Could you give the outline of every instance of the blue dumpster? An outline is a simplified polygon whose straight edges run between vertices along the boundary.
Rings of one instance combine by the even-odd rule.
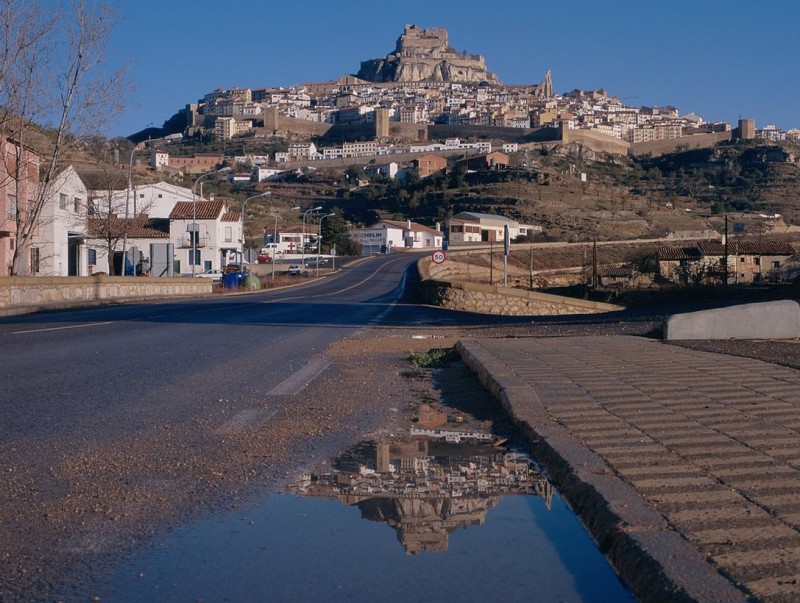
[[[223,287],[226,289],[237,289],[239,286],[240,280],[238,272],[230,272],[223,275],[222,280]]]

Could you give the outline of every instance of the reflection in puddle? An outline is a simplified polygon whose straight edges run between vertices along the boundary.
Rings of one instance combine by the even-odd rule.
[[[527,455],[503,450],[503,441],[496,441],[491,434],[479,431],[462,431],[431,429],[412,429],[399,436],[384,437],[377,441],[362,442],[338,457],[332,471],[316,474],[306,474],[297,488],[298,493],[305,496],[335,498],[344,504],[358,506],[363,518],[388,524],[394,529],[407,554],[447,551],[450,534],[459,528],[484,524],[489,509],[496,506],[503,495],[516,494],[536,495],[544,499],[549,510],[552,496],[552,486],[536,469]]]
[[[92,584],[90,593],[105,601],[290,601],[337,603],[378,600],[383,602],[424,601],[469,603],[502,600],[506,602],[633,602],[574,515],[526,455],[508,450],[485,431],[444,432],[433,426],[427,430],[408,430],[358,444],[337,456],[332,469],[306,475],[293,489],[301,496],[270,496],[251,509],[214,516],[167,534],[117,569],[101,584]],[[402,548],[393,541],[387,525],[392,528]]]

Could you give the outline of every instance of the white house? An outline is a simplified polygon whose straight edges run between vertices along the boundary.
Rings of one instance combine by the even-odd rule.
[[[393,179],[395,178],[399,170],[399,165],[395,162],[390,162],[385,164],[371,165],[364,166],[364,172],[370,175],[381,175],[388,178]]]
[[[37,275],[46,276],[86,276],[91,273],[90,268],[91,261],[97,261],[94,253],[90,253],[85,241],[87,230],[87,210],[88,190],[74,167],[70,166],[56,176],[51,186],[51,192],[43,207],[37,230],[31,245],[32,248],[38,248],[39,261]]]
[[[214,269],[221,269],[231,263],[238,263],[243,234],[241,216],[240,212],[230,212],[223,200],[202,200],[194,204],[190,202],[178,202],[170,213],[170,241],[175,244],[176,272],[190,274],[194,265],[196,273]]]
[[[375,253],[387,253],[393,250],[420,249],[441,249],[444,234],[439,230],[409,221],[404,222],[400,221],[383,220],[370,227],[350,230],[350,237],[362,246],[362,254],[367,255]]]
[[[176,186],[162,181],[154,184],[136,185],[130,190],[114,191],[113,196],[113,206],[124,209],[126,202],[128,206],[128,216],[133,217],[145,212],[150,218],[168,218],[176,204],[183,201],[191,202],[193,198],[192,189],[184,187]]]
[[[256,178],[257,182],[262,182],[268,180],[277,180],[281,178],[280,174],[286,175],[289,171],[279,169],[260,166],[254,166],[252,170],[252,175]]]
[[[526,236],[533,233],[541,232],[542,228],[538,226],[526,225],[505,217],[497,215],[473,212],[462,212],[447,220],[448,241],[452,243],[485,242],[496,242],[504,240],[504,227],[508,226],[511,241],[519,236]]]
[[[150,218],[145,212],[127,219],[113,214],[104,216],[92,217],[87,218],[87,249],[89,269],[90,273],[122,274],[122,260],[124,253],[124,246],[128,246],[128,261],[132,266],[137,263],[132,252],[137,251],[141,254],[140,259],[145,265],[149,263],[150,244],[170,242],[170,235],[167,218]]]

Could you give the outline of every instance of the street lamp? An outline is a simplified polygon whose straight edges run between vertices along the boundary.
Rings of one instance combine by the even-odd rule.
[[[191,259],[192,273],[193,278],[195,275],[195,268],[197,260],[197,238],[196,205],[196,189],[197,185],[202,179],[213,175],[230,171],[232,169],[226,166],[220,169],[205,173],[200,175],[195,181],[192,188],[192,242],[192,255]]]
[[[305,228],[306,214],[310,212],[315,212],[321,210],[323,206],[319,206],[314,208],[309,209],[303,212],[302,223],[301,248],[301,267],[304,268],[304,260],[305,238]]]
[[[316,277],[320,276],[319,275],[319,261],[321,250],[321,233],[322,221],[326,218],[336,215],[335,213],[332,213],[321,216],[319,223],[318,242],[316,264]]]
[[[125,276],[126,270],[128,250],[127,249],[127,233],[129,226],[128,222],[129,218],[129,202],[132,185],[132,166],[134,155],[136,151],[136,146],[134,146],[130,154],[129,162],[128,179],[126,191],[125,214],[125,225],[123,235],[123,251],[122,272],[122,276]],[[135,277],[136,269],[134,264],[133,271],[133,275]]]
[[[277,251],[278,239],[278,222],[279,214],[275,213],[275,226],[273,234],[273,241],[272,266],[271,281],[274,286],[275,272],[275,268]],[[291,208],[292,211],[296,211],[302,209],[299,206]]]
[[[240,251],[241,255],[240,264],[240,272],[244,272],[244,256],[245,246],[244,221],[245,207],[247,202],[255,198],[271,195],[271,191],[267,191],[261,193],[257,195],[251,196],[245,199],[242,204],[241,213],[241,246]]]

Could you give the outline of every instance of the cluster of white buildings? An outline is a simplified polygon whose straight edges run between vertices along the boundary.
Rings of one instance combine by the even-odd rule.
[[[345,142],[342,146],[318,148],[313,142],[297,142],[290,144],[286,152],[276,152],[274,158],[276,163],[303,161],[330,160],[392,155],[396,154],[440,152],[465,150],[481,154],[491,153],[492,149],[492,143],[488,141],[481,141],[472,143],[464,142],[457,138],[453,138],[440,142],[433,142],[421,145],[406,145],[382,144],[377,141],[363,141]],[[517,145],[512,142],[502,147],[516,149]]]
[[[724,122],[708,122],[694,113],[681,115],[675,107],[637,107],[624,104],[620,99],[608,95],[605,90],[591,91],[576,90],[562,94],[552,93],[552,83],[523,86],[506,86],[444,82],[429,82],[378,84],[346,76],[337,81],[283,88],[241,89],[220,89],[208,94],[194,107],[198,114],[216,118],[218,136],[229,137],[253,128],[267,108],[275,109],[282,115],[309,121],[336,124],[366,124],[374,122],[376,108],[388,109],[390,121],[417,124],[448,124],[504,127],[509,128],[562,127],[568,129],[589,129],[632,143],[679,137],[687,134],[730,130],[731,126]],[[783,132],[774,126],[767,126],[757,135],[770,141],[800,136],[798,131]],[[355,156],[342,149],[339,156]]]
[[[229,264],[240,262],[243,231],[240,212],[229,209],[227,200],[194,198],[190,189],[161,182],[119,190],[106,190],[94,186],[91,175],[83,176],[71,166],[59,174],[52,184],[30,248],[30,274],[42,276],[87,276],[100,273],[122,273],[123,249],[128,251],[129,272],[136,266],[137,273],[149,271],[154,246],[169,252],[172,270],[162,269],[162,273],[188,274],[220,269]]]

